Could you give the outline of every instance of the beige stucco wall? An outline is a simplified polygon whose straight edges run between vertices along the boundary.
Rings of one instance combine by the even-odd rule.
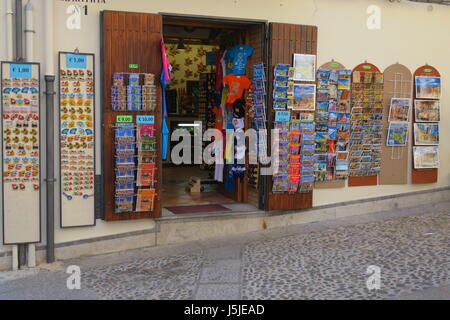
[[[439,69],[442,75],[443,91],[442,97],[441,146],[441,165],[438,184],[418,185],[384,186],[322,190],[316,190],[314,194],[314,206],[353,200],[431,189],[450,185],[450,145],[448,140],[450,126],[446,125],[450,120],[450,88],[449,84],[450,64],[450,44],[447,33],[450,28],[450,7],[434,6],[434,11],[427,11],[427,5],[408,2],[404,0],[400,3],[391,3],[386,0],[286,0],[271,1],[241,0],[193,0],[189,1],[161,0],[106,0],[106,4],[89,4],[89,16],[82,16],[82,30],[69,31],[66,27],[66,8],[70,3],[58,0],[54,0],[54,12],[55,26],[54,35],[55,45],[54,52],[56,64],[57,51],[73,51],[77,46],[81,52],[96,52],[97,78],[97,117],[101,106],[100,93],[100,50],[99,11],[104,9],[154,13],[160,12],[218,16],[239,18],[260,19],[276,22],[315,25],[319,28],[318,65],[335,58],[350,69],[366,60],[375,64],[382,70],[394,63],[399,62],[410,68],[412,72],[421,65],[428,63]],[[99,221],[97,227],[63,230],[59,229],[59,218],[56,220],[56,242],[62,242],[146,229],[153,227],[153,221],[109,223]],[[33,0],[36,14],[36,60],[43,62],[45,54],[43,46],[42,29],[43,23],[42,0]],[[381,9],[382,24],[380,30],[370,30],[365,26],[369,15],[365,12],[370,5],[378,5]],[[0,45],[0,59],[4,59],[5,51]],[[1,35],[0,44],[4,43],[5,31],[0,31]],[[0,6],[0,16],[4,18],[4,5]],[[100,151],[101,142],[98,138],[97,150]],[[96,165],[100,171],[100,156]],[[2,26],[0,30],[3,30],[4,19],[0,19]],[[0,252],[5,249],[0,246]],[[58,205],[55,212],[59,212]]]

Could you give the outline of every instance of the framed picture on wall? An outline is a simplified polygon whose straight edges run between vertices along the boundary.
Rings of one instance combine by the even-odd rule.
[[[312,82],[316,81],[316,55],[300,54],[294,54],[294,64],[293,62],[294,70],[294,74],[293,81],[303,81]]]
[[[416,99],[440,99],[441,93],[441,77],[418,76],[415,78],[416,90]]]
[[[387,142],[387,146],[394,147],[403,146],[407,146],[408,139],[408,135],[409,123],[407,122],[391,122],[389,125],[388,135]]]
[[[435,123],[415,123],[414,125],[414,129],[415,145],[439,145],[439,124]]]
[[[438,147],[413,147],[414,159],[414,169],[432,169],[439,168],[440,163],[439,156],[439,151]]]
[[[292,108],[293,110],[308,111],[314,111],[316,106],[316,85],[308,84],[294,84],[294,98]]]
[[[391,101],[390,111],[389,118],[389,122],[408,122],[409,120],[410,109],[412,102],[412,100],[407,98],[392,98]]]
[[[415,118],[417,122],[439,122],[440,120],[440,101],[438,100],[416,100],[415,103]]]

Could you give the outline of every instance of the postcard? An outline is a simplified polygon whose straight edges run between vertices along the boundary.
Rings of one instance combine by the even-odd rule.
[[[317,112],[315,118],[316,123],[327,123],[328,125],[329,114],[328,112]]]
[[[300,125],[299,130],[303,133],[314,133],[316,131],[315,128],[315,124],[313,123],[300,123]]]
[[[300,179],[300,175],[291,175],[289,178],[289,183],[288,192],[292,193],[296,193],[298,190]]]
[[[319,89],[317,92],[317,100],[320,101],[328,101],[330,99],[329,90],[325,89]]]
[[[155,189],[139,189],[137,198],[136,211],[137,212],[149,212],[153,211],[154,207]]]
[[[331,126],[336,126],[337,124],[338,114],[333,112],[330,112],[328,118],[328,124]]]
[[[338,89],[341,90],[350,90],[351,85],[350,84],[350,79],[339,79],[338,82]]]
[[[319,101],[317,104],[317,111],[320,112],[328,112],[329,106],[329,102],[327,101]]]
[[[295,70],[294,73],[294,81],[316,81],[316,55],[298,54],[294,54],[294,61],[293,66]]]
[[[315,110],[316,104],[316,85],[306,84],[294,84],[294,100],[293,109],[296,110],[311,111]]]
[[[439,168],[440,163],[439,158],[439,151],[438,147],[415,147],[413,148],[414,158],[414,165],[415,169],[426,169]]]
[[[306,193],[311,192],[314,186],[315,176],[313,175],[305,175],[300,177],[300,188],[299,192],[302,193]]]
[[[282,77],[289,77],[289,73],[290,65],[286,64],[280,64],[276,65],[274,73],[275,77],[281,76]]]
[[[389,122],[408,122],[409,120],[410,109],[412,102],[412,100],[407,98],[392,98],[391,101],[390,111],[389,118]],[[377,120],[379,119],[375,119],[373,120]]]
[[[405,122],[391,122],[389,125],[388,135],[387,140],[387,146],[393,147],[400,146],[407,146],[408,138],[409,127],[409,123]]]
[[[414,126],[415,145],[439,145],[439,124],[433,123],[415,123]]]
[[[279,174],[281,175],[276,175],[273,177],[274,181],[273,186],[273,192],[287,192],[289,188],[289,176],[286,174]]]
[[[316,163],[314,167],[315,169],[315,181],[318,182],[326,181],[327,175],[327,163],[325,162],[318,162],[320,163]]]
[[[327,69],[319,69],[317,73],[317,77],[320,81],[321,80],[328,82],[329,78],[330,78],[331,70]]]
[[[337,140],[337,128],[333,126],[330,126],[328,129],[328,139],[331,140]]]
[[[338,152],[337,155],[337,161],[346,161],[348,158],[348,152]]]
[[[300,112],[299,115],[299,120],[302,122],[314,122],[315,116],[314,112]]]
[[[439,122],[440,120],[440,101],[438,100],[415,100],[415,120],[418,122]]]
[[[337,110],[337,101],[335,100],[330,100],[329,102],[329,106],[328,111],[331,112],[336,112]]]
[[[440,99],[441,93],[441,77],[418,76],[415,80],[416,86],[416,99]]]

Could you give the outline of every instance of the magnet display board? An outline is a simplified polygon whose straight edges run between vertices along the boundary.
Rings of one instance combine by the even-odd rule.
[[[388,67],[384,72],[384,90],[383,109],[384,117],[383,122],[384,126],[383,135],[383,141],[381,165],[381,169],[379,179],[380,185],[385,185],[408,184],[408,164],[410,156],[410,150],[412,134],[411,128],[413,104],[412,98],[413,86],[413,80],[411,71],[405,66],[397,63]],[[389,127],[390,120],[405,120],[399,118],[395,119],[393,113],[390,118],[391,103],[393,98],[405,99],[409,99],[410,105],[406,122],[408,127],[406,146],[387,146]]]
[[[335,180],[333,181],[315,182],[314,188],[317,189],[341,188],[343,188],[346,186],[346,180]],[[346,69],[344,65],[338,62],[334,61],[330,61],[330,62],[324,64],[318,69],[321,70],[344,70]]]
[[[1,62],[1,86],[2,96],[1,101],[2,133],[2,161],[3,173],[2,177],[3,195],[3,243],[9,245],[27,243],[37,243],[41,242],[40,227],[40,113],[40,64],[34,63]]]
[[[91,226],[95,225],[95,192],[94,188],[95,172],[95,67],[94,63],[95,59],[94,54],[59,52],[59,100],[60,122],[59,132],[60,140],[60,189],[60,211],[62,228]]]

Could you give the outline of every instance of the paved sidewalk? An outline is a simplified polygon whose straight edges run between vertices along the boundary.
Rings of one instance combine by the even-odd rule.
[[[450,203],[440,203],[433,206],[420,207],[283,228],[237,236],[125,252],[70,260],[37,269],[12,273],[0,273],[0,299],[205,299],[209,300],[286,299],[406,299],[441,299],[450,300]],[[68,265],[78,265],[82,269],[81,290],[69,291],[65,285],[69,275],[64,272]],[[368,291],[366,283],[369,277],[366,273],[368,266],[378,266],[381,271],[381,290]]]

